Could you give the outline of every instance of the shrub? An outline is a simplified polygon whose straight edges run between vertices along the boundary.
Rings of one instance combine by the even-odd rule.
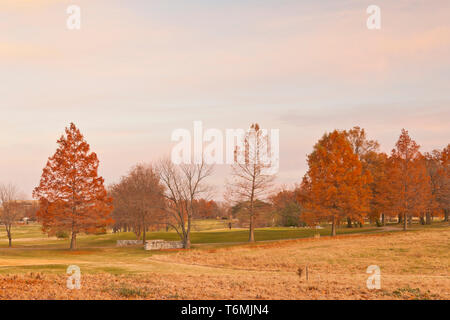
[[[65,239],[69,238],[69,236],[67,232],[65,231],[56,231],[56,233],[55,234],[58,239]]]
[[[96,235],[102,235],[107,234],[107,232],[106,228],[99,228],[95,230],[94,233]]]
[[[147,295],[147,293],[145,290],[138,288],[132,288],[123,286],[119,288],[118,289],[117,291],[119,295],[129,298],[130,297],[144,297],[144,299]]]

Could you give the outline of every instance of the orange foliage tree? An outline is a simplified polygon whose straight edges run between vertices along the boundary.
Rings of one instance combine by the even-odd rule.
[[[427,209],[425,213],[425,218],[422,214],[421,219],[421,224],[431,224],[431,218],[442,213],[438,200],[439,193],[442,181],[442,173],[443,173],[440,160],[441,156],[441,152],[438,150],[434,150],[430,153],[425,153],[424,158],[426,169],[428,174],[430,178],[430,183],[431,195],[429,203]]]
[[[448,216],[450,208],[450,170],[449,155],[450,145],[449,145],[441,151],[435,149],[430,153],[425,153],[426,164],[427,170],[430,177],[431,184],[432,198],[426,216],[426,223],[431,224],[431,216],[439,215],[444,213],[444,220],[448,222]]]
[[[439,160],[440,160],[439,174],[440,178],[439,187],[436,196],[439,207],[444,211],[445,221],[449,221],[450,205],[450,156],[449,158],[450,152],[450,144],[449,144],[441,151]]]
[[[369,216],[370,220],[385,225],[386,216],[394,215],[390,209],[389,204],[386,200],[387,196],[388,173],[389,168],[388,165],[388,156],[384,153],[379,153],[373,152],[368,154],[365,160],[366,166],[371,175],[372,179],[370,185],[372,195],[370,203],[370,209]]]
[[[80,132],[72,122],[69,127],[65,129],[65,134],[57,142],[59,146],[53,156],[49,158],[42,174],[39,186],[34,189],[33,196],[41,202],[37,215],[38,220],[42,223],[43,231],[52,234],[61,231],[71,232],[70,250],[76,249],[76,236],[81,232],[94,232],[113,223],[110,214],[112,210],[112,199],[107,194],[104,184],[104,179],[98,176],[99,161],[96,154],[90,151],[90,147]]]
[[[209,218],[216,218],[219,212],[218,204],[213,200],[207,200],[202,198],[200,199],[195,199],[193,202],[195,215],[194,218],[208,219]]]
[[[370,174],[363,172],[362,165],[358,157],[353,150],[345,132],[340,132],[336,130],[331,133],[324,135],[314,147],[313,151],[308,157],[308,162],[309,168],[303,180],[302,186],[301,199],[304,200],[305,210],[305,217],[308,222],[323,220],[331,221],[332,227],[331,236],[336,235],[336,226],[339,221],[349,216],[354,220],[362,222],[364,217],[369,212],[370,190],[368,184],[370,181]]]
[[[395,147],[392,151],[389,161],[389,170],[388,183],[386,183],[387,193],[386,191],[387,201],[391,209],[399,214],[403,222],[403,229],[406,230],[408,221],[414,216],[421,216],[429,207],[432,195],[431,191],[430,178],[427,172],[424,158],[419,151],[420,147],[415,141],[410,138],[407,130],[403,129]]]
[[[145,244],[147,231],[151,227],[156,228],[164,223],[164,215],[163,211],[165,207],[163,194],[164,188],[154,167],[150,165],[138,164],[131,169],[127,176],[122,177],[119,183],[115,184],[110,187],[110,193],[114,199],[114,209],[112,215],[115,221],[114,231],[123,226],[132,229],[138,238],[142,238],[143,244]]]
[[[300,189],[299,187],[294,188],[296,189],[291,190],[283,188],[269,197],[269,200],[272,206],[273,212],[274,217],[276,221],[276,225],[283,226],[295,226],[304,225],[301,215],[302,211],[302,208],[298,200]]]
[[[383,169],[383,155],[378,154],[379,144],[376,140],[369,140],[364,129],[357,126],[345,132],[354,152],[359,157],[357,158],[361,161],[363,173],[371,174],[372,181],[369,185],[372,195],[377,191],[375,189],[377,181],[375,181],[375,176],[378,181]],[[380,212],[374,201],[372,196],[371,209],[369,215],[371,220],[379,221]],[[351,217],[347,217],[348,227],[351,227],[352,220]],[[383,213],[380,214],[384,217]]]

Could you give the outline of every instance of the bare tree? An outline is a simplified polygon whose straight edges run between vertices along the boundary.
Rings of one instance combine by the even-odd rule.
[[[185,248],[190,248],[191,244],[190,235],[192,223],[192,219],[196,210],[195,201],[199,199],[211,190],[203,181],[213,173],[213,166],[207,164],[203,161],[199,164],[185,164],[175,165],[168,157],[160,161],[158,167],[158,171],[161,183],[165,186],[166,209],[165,209],[167,217],[166,224],[174,228],[183,242]]]
[[[249,217],[249,242],[254,242],[255,214],[256,216],[255,204],[257,200],[262,200],[268,196],[273,181],[276,177],[270,170],[273,164],[271,163],[272,157],[270,148],[269,137],[260,128],[258,124],[252,124],[250,128],[246,133],[243,140],[243,146],[235,148],[235,157],[230,180],[228,181],[227,196],[231,197],[234,201],[245,204]]]
[[[13,225],[19,217],[21,213],[21,204],[19,198],[21,195],[18,189],[15,185],[11,184],[0,184],[0,206],[1,204],[0,213],[0,222],[4,224],[9,242],[9,247],[13,246],[12,245],[12,234],[11,230]]]

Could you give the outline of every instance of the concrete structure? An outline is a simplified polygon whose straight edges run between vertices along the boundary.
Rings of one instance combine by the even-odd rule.
[[[117,247],[122,247],[131,246],[142,245],[142,240],[117,240]]]
[[[147,250],[152,250],[173,249],[180,249],[184,247],[182,242],[180,241],[176,241],[154,240],[148,240],[145,244],[144,249]],[[138,246],[142,246],[142,240],[117,240],[117,244],[116,245],[117,247]]]
[[[180,241],[174,241],[154,240],[150,240],[146,242],[144,249],[145,247],[145,250],[152,250],[171,249],[180,249],[184,247],[182,242]]]

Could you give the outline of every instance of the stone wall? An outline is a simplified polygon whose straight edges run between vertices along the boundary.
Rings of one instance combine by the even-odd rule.
[[[154,240],[150,240],[146,242],[144,249],[145,247],[145,250],[152,250],[171,249],[180,249],[184,247],[182,242],[180,241],[174,241]]]
[[[117,242],[116,246],[119,247],[134,246],[138,245],[142,245],[142,240],[117,240]]]
[[[144,249],[147,250],[151,250],[172,249],[180,249],[184,247],[182,242],[180,241],[176,241],[154,240],[148,240],[145,244]],[[117,244],[116,245],[117,247],[136,246],[142,246],[142,240],[117,240]]]

